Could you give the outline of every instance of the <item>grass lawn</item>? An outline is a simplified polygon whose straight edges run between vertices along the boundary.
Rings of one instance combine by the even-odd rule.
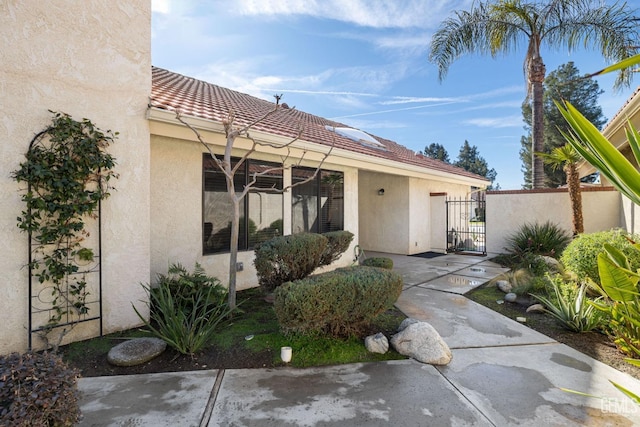
[[[389,338],[396,332],[400,323],[406,316],[394,309],[381,314],[366,332],[361,336],[342,339],[318,336],[285,335],[281,333],[272,304],[265,301],[259,288],[255,288],[238,292],[237,297],[240,310],[227,325],[222,326],[213,341],[202,351],[192,356],[184,355],[170,349],[157,358],[145,364],[132,367],[118,367],[108,364],[107,353],[116,344],[129,337],[150,336],[139,328],[71,344],[60,349],[67,363],[80,369],[84,376],[112,375],[199,369],[276,367],[285,365],[280,359],[280,349],[283,345],[292,347],[293,357],[289,365],[298,368],[315,366],[400,359],[407,358],[390,349],[386,354],[369,353],[364,346],[364,337],[379,332],[383,333]]]

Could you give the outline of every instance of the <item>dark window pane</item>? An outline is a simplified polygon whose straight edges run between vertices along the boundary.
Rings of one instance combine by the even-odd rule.
[[[233,205],[227,191],[225,175],[213,162],[209,155],[204,155],[204,164],[203,221],[203,253],[210,253],[230,251],[231,222],[233,215]],[[241,189],[245,186],[246,175],[241,168],[234,176],[234,183],[237,189]],[[243,219],[240,223],[239,249],[246,247],[246,234],[242,227]],[[244,201],[241,201],[240,209],[242,219],[244,210]]]
[[[278,164],[249,160],[234,174],[234,183],[237,194],[255,178],[256,182],[252,184],[253,189],[240,203],[240,214],[238,246],[239,250],[251,249],[255,244],[266,240],[277,235],[282,235],[282,204],[283,196],[275,191],[283,188],[282,167]],[[230,251],[231,224],[233,213],[233,207],[232,202],[228,195],[225,176],[208,154],[204,154],[203,162],[203,254]],[[237,164],[238,159],[232,159],[232,167]]]
[[[257,244],[283,234],[283,194],[272,190],[281,190],[283,186],[282,169],[281,165],[265,162],[251,161],[249,168],[249,180],[253,180],[253,173],[261,173],[261,176],[256,176],[256,182],[253,186],[254,189],[247,195],[249,212],[248,247],[250,250]]]
[[[315,178],[309,182],[294,187],[292,191],[292,232],[317,232],[322,233],[330,231],[343,230],[344,226],[344,176],[342,172],[326,171],[319,171]],[[292,171],[292,183],[301,182],[314,175],[315,169],[295,168]]]
[[[318,232],[317,216],[318,202],[318,183],[317,178],[304,184],[294,186],[292,190],[292,233],[309,232]],[[314,170],[301,168],[292,168],[292,184],[304,181],[313,175]]]
[[[344,219],[343,174],[339,172],[325,171],[321,171],[320,175],[321,207],[321,228],[323,232],[343,230],[344,224]]]

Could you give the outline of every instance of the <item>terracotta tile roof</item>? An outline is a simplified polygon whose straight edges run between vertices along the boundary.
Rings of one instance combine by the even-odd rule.
[[[152,67],[152,89],[150,107],[173,111],[177,109],[184,115],[220,122],[225,119],[232,110],[235,115],[235,123],[239,125],[247,124],[261,117],[274,108],[274,103],[163,69],[156,67]],[[348,127],[350,126],[294,109],[289,109],[282,103],[282,109],[255,125],[253,129],[290,138],[296,137],[299,128],[303,128],[302,139],[311,142],[330,146],[335,138],[335,147],[357,153],[421,167],[431,170],[477,179],[485,178],[441,161],[426,157],[392,141],[370,134],[386,148],[375,148],[336,134],[324,127]]]

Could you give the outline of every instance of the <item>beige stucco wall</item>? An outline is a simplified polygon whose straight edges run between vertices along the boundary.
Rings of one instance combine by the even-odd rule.
[[[364,171],[360,171],[358,180],[359,184],[359,239],[361,247],[366,250],[402,254],[406,253],[409,239],[409,201],[410,197],[409,188],[409,178],[405,177]],[[384,195],[378,195],[379,189],[384,189]]]
[[[468,184],[459,184],[438,180],[387,174],[361,170],[359,174],[359,183],[360,201],[359,205],[360,231],[360,245],[366,250],[403,254],[411,254],[440,249],[442,243],[431,240],[438,234],[437,230],[445,220],[441,218],[432,218],[430,214],[440,212],[436,207],[432,207],[431,192],[443,192],[452,197],[462,197],[467,196],[470,188]],[[383,187],[385,191],[381,197],[377,191]],[[445,236],[444,225],[440,233]]]
[[[640,208],[627,198],[621,195],[621,227],[631,233],[640,234]]]
[[[491,253],[501,253],[505,251],[508,237],[517,231],[521,225],[528,223],[542,223],[549,221],[560,226],[570,234],[572,230],[571,208],[568,192],[562,191],[548,190],[539,192],[534,191],[524,191],[488,193],[486,197],[486,227],[487,251]],[[619,193],[611,189],[594,189],[582,191],[584,226],[586,233],[607,230],[622,226],[622,207]]]
[[[193,135],[181,125],[170,125],[152,122],[151,153],[151,180],[153,184],[151,190],[151,270],[154,277],[158,274],[165,274],[172,263],[180,263],[190,269],[198,262],[209,274],[219,278],[226,286],[229,270],[229,253],[202,255],[202,153],[206,151],[201,144],[192,140]],[[324,169],[344,172],[344,229],[352,232],[356,237],[351,246],[331,268],[349,265],[353,258],[353,247],[357,245],[358,227],[357,209],[358,199],[357,170],[331,163],[330,159],[323,165]],[[244,264],[244,270],[237,273],[237,290],[258,286],[257,277],[253,263],[254,251],[240,251],[237,259]],[[285,192],[283,199],[283,225],[285,234],[291,234],[291,192]],[[222,135],[212,132],[203,132],[204,140],[211,145],[214,152],[219,153],[224,142]],[[281,161],[282,157],[268,153],[253,153],[252,158],[276,162]],[[290,170],[286,169],[284,175],[285,186],[291,182]],[[172,133],[181,138],[158,135]],[[244,142],[238,138],[237,146],[242,147]],[[303,166],[314,166],[312,161]],[[236,151],[235,156],[242,152]]]
[[[15,221],[23,206],[20,200],[19,188],[9,175],[23,160],[31,138],[51,122],[50,110],[65,112],[77,119],[88,118],[101,128],[120,132],[118,140],[109,150],[118,162],[116,171],[121,177],[114,183],[117,188],[103,206],[103,279],[104,327],[107,332],[129,327],[140,323],[130,305],[144,296],[138,283],[149,280],[149,194],[149,132],[145,114],[150,88],[151,71],[150,54],[150,1],[131,2],[126,0],[92,1],[59,0],[54,2],[35,0],[11,0],[0,2],[0,40],[2,55],[0,66],[0,229],[3,240],[0,250],[0,270],[3,276],[3,284],[0,288],[0,311],[3,315],[0,327],[0,354],[25,350],[27,346],[27,270],[23,268],[27,261],[27,235],[18,232]],[[96,327],[86,325],[79,335],[94,334]]]

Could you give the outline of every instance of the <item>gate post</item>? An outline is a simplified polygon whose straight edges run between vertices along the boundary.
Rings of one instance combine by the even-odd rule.
[[[446,253],[447,245],[447,238],[446,233],[443,233],[447,225],[446,201],[447,193],[445,192],[434,192],[430,194],[430,216],[431,220],[430,225],[430,238],[431,242],[430,246],[432,251]]]

